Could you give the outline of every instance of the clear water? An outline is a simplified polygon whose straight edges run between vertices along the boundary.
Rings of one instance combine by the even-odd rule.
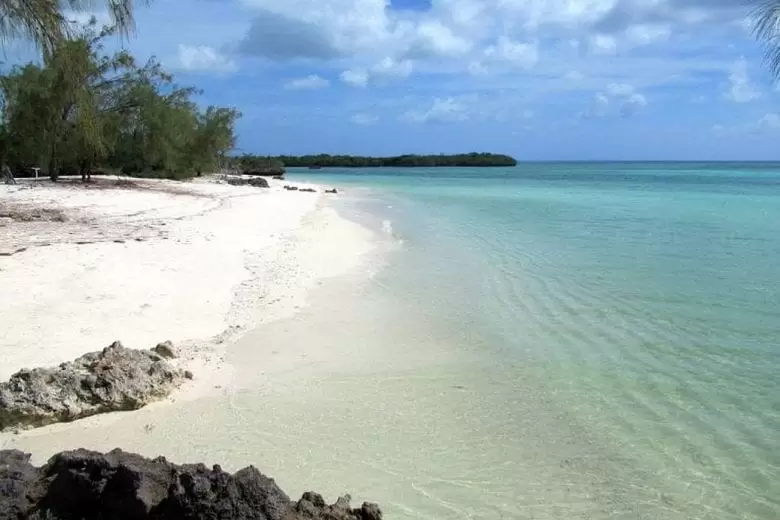
[[[103,450],[116,447],[182,462],[200,460],[234,470],[252,463],[277,479],[292,496],[314,488],[331,500],[343,493],[379,502],[389,519],[675,519],[777,519],[780,511],[780,165],[632,164],[544,164],[492,170],[392,170],[300,172],[290,176],[340,186],[345,193],[332,199],[342,214],[371,228],[383,237],[376,260],[348,275],[325,282],[309,295],[309,305],[287,320],[266,323],[231,347],[228,358],[238,370],[235,384],[222,395],[114,416],[107,426],[24,436],[20,447],[35,453],[82,446]]]
[[[345,420],[344,449],[364,461],[373,459],[376,473],[364,472],[356,483],[367,497],[393,482],[393,488],[380,493],[396,518],[779,518],[780,514],[780,234],[780,166],[749,164],[615,164],[531,164],[511,169],[330,170],[290,175],[343,187],[348,195],[342,211],[403,241],[370,285],[361,289],[346,317],[329,317],[334,351],[356,341],[385,360],[346,377],[336,369],[296,402],[330,411],[335,405],[363,417],[369,433],[355,435],[356,419]],[[348,300],[346,292],[325,298]]]

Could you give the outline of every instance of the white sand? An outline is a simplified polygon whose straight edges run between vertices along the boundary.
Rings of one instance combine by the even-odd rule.
[[[0,258],[0,300],[3,306],[0,341],[0,381],[20,369],[53,365],[102,348],[118,339],[130,348],[148,348],[169,339],[183,350],[181,364],[195,373],[195,379],[174,398],[193,398],[230,383],[231,369],[223,359],[226,345],[257,324],[286,316],[305,304],[306,290],[324,277],[336,275],[354,266],[371,247],[370,232],[337,216],[320,193],[287,192],[274,180],[271,188],[236,187],[208,182],[137,181],[134,188],[38,185],[0,186],[0,213],[42,208],[64,211],[66,222],[25,222],[0,217]]]

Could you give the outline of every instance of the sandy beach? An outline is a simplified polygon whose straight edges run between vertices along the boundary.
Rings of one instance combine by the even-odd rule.
[[[21,369],[55,365],[106,346],[116,339],[131,348],[148,348],[168,339],[180,349],[179,367],[194,372],[195,378],[171,397],[170,401],[196,398],[229,386],[233,369],[225,359],[226,348],[255,326],[288,316],[306,304],[306,292],[322,279],[350,270],[371,247],[370,232],[338,216],[318,186],[316,194],[286,191],[282,181],[271,181],[271,188],[239,187],[206,180],[185,183],[157,180],[102,178],[97,184],[20,182],[18,186],[0,186],[0,298],[4,303],[0,380]],[[93,423],[111,419],[98,416]]]

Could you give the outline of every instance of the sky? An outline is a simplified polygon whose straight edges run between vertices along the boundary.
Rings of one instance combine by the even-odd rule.
[[[109,44],[128,49],[141,59],[156,56],[181,84],[202,88],[201,103],[235,107],[244,114],[238,125],[238,152],[268,154],[337,153],[379,155],[481,151],[510,154],[521,160],[780,160],[780,93],[763,62],[763,50],[750,33],[750,0],[155,0],[136,9],[137,30],[131,38]],[[20,50],[10,61],[30,53]]]

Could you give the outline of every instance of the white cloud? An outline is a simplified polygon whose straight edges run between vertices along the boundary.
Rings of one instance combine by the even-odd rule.
[[[564,76],[565,79],[576,82],[584,79],[584,75],[581,72],[577,71],[568,71]]]
[[[181,68],[190,71],[201,71],[226,72],[235,71],[237,67],[234,61],[229,59],[221,54],[215,49],[209,46],[194,46],[179,44],[178,49],[178,55]]]
[[[769,113],[760,118],[756,124],[756,128],[760,130],[775,130],[780,129],[780,114],[776,113]]]
[[[377,122],[379,118],[377,116],[369,114],[365,114],[361,113],[362,114],[356,114],[351,117],[351,121],[356,124],[361,125],[369,125],[373,124]]]
[[[539,59],[538,44],[534,42],[529,43],[515,42],[504,36],[498,39],[496,44],[488,47],[485,51],[485,55],[490,58],[501,60],[513,65],[526,69],[531,69],[538,63]]]
[[[671,36],[671,28],[669,24],[641,24],[639,25],[629,26],[624,33],[628,42],[637,45],[647,45],[666,40]]]
[[[455,122],[469,120],[468,108],[463,101],[454,97],[447,98],[436,98],[429,109],[421,111],[410,111],[405,113],[401,118],[411,122],[423,123],[432,122]]]
[[[580,114],[581,118],[589,119],[606,116],[617,112],[624,118],[633,116],[644,107],[648,105],[647,98],[642,94],[637,92],[634,86],[624,83],[611,83],[606,86],[605,91],[596,94],[593,99],[589,108]]]
[[[723,135],[735,134],[756,133],[760,134],[780,131],[780,113],[767,113],[756,121],[733,126],[726,126],[721,124],[717,124],[713,126],[712,130],[717,133]]]
[[[391,57],[386,57],[370,68],[373,75],[388,78],[405,78],[412,74],[413,66],[411,60],[406,60],[398,61]]]
[[[606,86],[606,90],[607,94],[614,97],[621,96],[629,96],[634,93],[634,87],[628,84],[622,84],[612,83]]]
[[[644,95],[637,93],[635,93],[630,95],[627,99],[623,100],[620,109],[621,116],[626,117],[630,117],[639,111],[639,110],[647,105],[647,101]]]
[[[459,56],[468,52],[472,46],[471,42],[462,37],[457,35],[449,28],[438,21],[428,21],[420,24],[417,28],[417,40],[413,47],[413,54],[417,54],[437,56]]]
[[[612,36],[601,34],[596,34],[589,37],[588,42],[588,47],[591,53],[599,55],[613,55],[617,53],[617,40]]]
[[[325,88],[331,85],[329,81],[317,75],[312,74],[304,78],[300,78],[289,81],[285,86],[286,89],[295,90],[309,90]]]
[[[368,83],[369,79],[369,75],[367,71],[363,69],[354,69],[342,72],[340,76],[341,81],[351,86],[356,87],[366,87]]]
[[[752,101],[761,97],[761,93],[751,83],[747,68],[747,63],[744,56],[732,64],[729,76],[727,89],[724,95],[728,99],[737,103],[744,103]]]

